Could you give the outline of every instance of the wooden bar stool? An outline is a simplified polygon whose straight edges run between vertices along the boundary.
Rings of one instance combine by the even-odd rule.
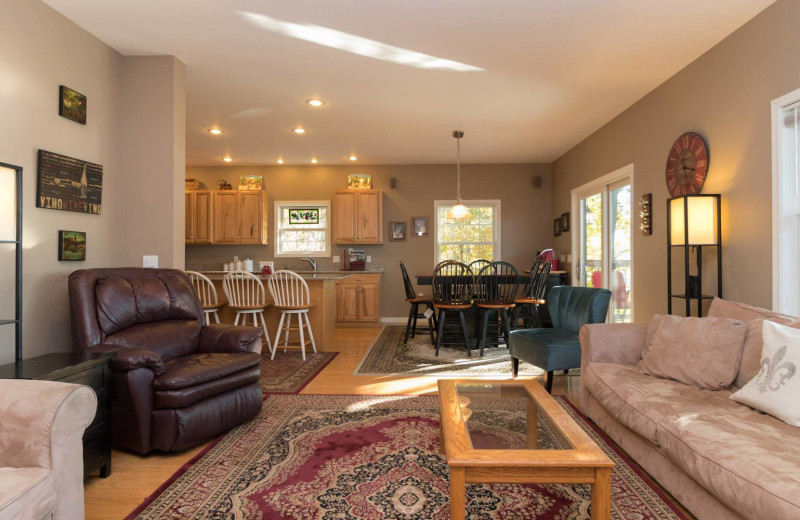
[[[314,353],[317,352],[308,314],[311,304],[307,282],[295,272],[286,270],[278,270],[268,279],[268,286],[275,308],[281,310],[281,316],[270,359],[274,359],[277,350],[281,345],[286,353],[286,348],[297,348],[301,350],[303,360],[306,360],[305,347],[310,342]],[[293,329],[299,332],[299,345],[289,345],[289,334]],[[293,314],[297,317],[298,325],[293,328],[291,324]],[[280,345],[280,334],[284,332],[284,344]],[[306,329],[308,333],[309,340],[304,339]]]
[[[434,299],[433,298],[434,308],[439,312],[438,321],[438,331],[436,337],[435,355],[438,356],[440,346],[443,342],[447,312],[456,312],[459,318],[461,331],[468,356],[471,356],[471,341],[468,334],[464,312],[472,307],[472,300],[474,281],[474,276],[469,267],[462,263],[451,261],[443,261],[437,265],[433,275],[432,284]]]
[[[247,315],[252,316],[253,325],[262,328],[266,343],[270,351],[274,353],[264,315],[264,311],[271,304],[266,299],[266,292],[263,284],[259,278],[247,271],[233,271],[225,274],[223,281],[223,289],[227,299],[229,307],[236,312],[234,325],[239,325],[239,318],[243,319],[241,325],[247,325]]]
[[[211,324],[211,315],[213,315],[216,323],[220,323],[218,311],[224,304],[219,302],[216,289],[210,279],[198,272],[194,271],[185,271],[189,276],[194,287],[199,297],[203,310],[207,326]]]
[[[550,272],[551,266],[551,262],[544,262],[543,264],[541,259],[537,259],[531,268],[529,281],[525,284],[521,296],[515,299],[515,307],[513,312],[512,325],[513,330],[519,328],[519,320],[522,316],[523,324],[523,328],[536,328],[541,327],[538,308],[541,305],[545,304],[544,295],[546,288],[546,282]]]
[[[476,343],[480,351],[480,356],[484,355],[484,349],[487,344],[487,334],[489,327],[489,316],[491,311],[496,311],[498,315],[497,321],[496,340],[492,343],[499,345],[501,334],[505,339],[506,346],[508,344],[511,328],[511,319],[510,315],[515,305],[515,300],[518,289],[518,272],[514,266],[506,262],[499,261],[490,263],[482,268],[477,276],[475,302],[479,312],[479,319],[480,333]]]
[[[417,318],[423,318],[428,320],[428,328],[419,330],[424,332],[426,331],[430,333],[431,344],[435,344],[435,338],[434,334],[437,326],[436,318],[436,314],[433,308],[433,296],[418,295],[411,281],[404,265],[403,260],[399,262],[403,279],[406,296],[406,301],[410,303],[410,309],[403,343],[407,345],[409,334],[413,339],[417,331]],[[419,305],[425,305],[427,310],[431,311],[427,316],[423,313],[419,312]]]

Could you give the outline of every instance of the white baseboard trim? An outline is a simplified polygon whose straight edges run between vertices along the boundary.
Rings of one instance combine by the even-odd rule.
[[[406,325],[409,317],[381,317],[380,320],[381,323],[389,325]]]

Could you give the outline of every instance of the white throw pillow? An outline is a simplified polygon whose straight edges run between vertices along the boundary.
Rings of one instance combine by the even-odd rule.
[[[729,397],[733,400],[769,414],[791,425],[800,427],[800,368],[800,330],[788,327],[769,321],[763,321],[763,344],[761,366],[759,373],[738,391]]]

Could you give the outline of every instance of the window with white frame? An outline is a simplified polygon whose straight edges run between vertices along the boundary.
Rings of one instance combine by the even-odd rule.
[[[773,310],[793,315],[800,315],[800,273],[797,267],[797,260],[800,256],[800,89],[772,101],[773,146]]]
[[[329,220],[330,201],[275,201],[275,257],[326,257],[331,255],[331,246]]]
[[[500,200],[490,200],[486,201],[462,201],[469,210],[470,217],[466,219],[451,219],[447,218],[448,211],[456,201],[435,201],[435,232],[436,240],[435,263],[445,260],[453,260],[468,264],[475,260],[484,259],[491,261],[501,259],[500,244]]]

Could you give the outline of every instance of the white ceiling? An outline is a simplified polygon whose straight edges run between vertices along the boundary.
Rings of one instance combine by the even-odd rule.
[[[360,156],[360,164],[405,164],[454,163],[453,129],[463,129],[462,161],[468,163],[551,162],[757,14],[775,0],[404,0],[400,1],[372,0],[44,0],[48,4],[125,55],[175,55],[187,65],[187,165],[217,165],[223,155],[230,154],[236,164],[272,164],[281,156],[288,164],[307,164],[313,155],[322,164],[344,164],[350,152]],[[303,101],[318,96],[328,103],[321,109],[308,108]],[[212,137],[203,131],[215,124],[227,131],[222,137]],[[305,136],[294,136],[289,130],[299,125],[309,130]],[[399,63],[370,56],[400,59]]]

